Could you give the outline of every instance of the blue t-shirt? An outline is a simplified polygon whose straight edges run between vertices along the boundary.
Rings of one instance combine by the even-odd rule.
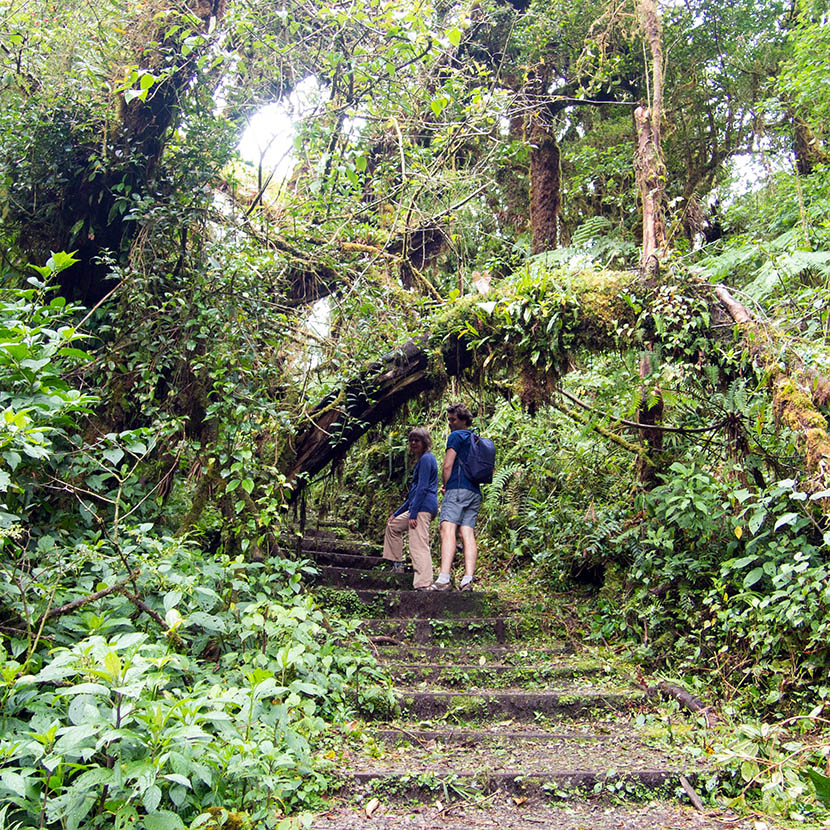
[[[452,449],[456,451],[456,457],[450,477],[446,485],[446,490],[457,489],[466,489],[481,494],[479,485],[469,481],[464,472],[463,467],[471,446],[470,439],[472,431],[468,429],[459,429],[450,432],[447,441],[446,450]]]
[[[414,469],[407,498],[403,505],[394,512],[396,516],[409,511],[410,518],[416,518],[419,512],[428,512],[434,517],[438,510],[437,494],[438,478],[437,462],[434,455],[430,452],[425,452],[417,462]]]

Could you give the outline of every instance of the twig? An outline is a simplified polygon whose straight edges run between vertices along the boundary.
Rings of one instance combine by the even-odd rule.
[[[126,591],[122,590],[121,593],[128,599],[141,611],[145,613],[153,619],[163,628],[169,632],[169,627],[164,619],[160,614],[148,606],[137,596]]]
[[[446,814],[452,810],[465,805],[473,803],[473,798],[468,797],[445,807],[440,810],[438,814]],[[501,791],[497,789],[488,796],[487,796],[475,802],[479,805],[491,800],[501,793]]]
[[[424,741],[412,733],[400,727],[393,724],[389,724],[391,729],[399,731],[417,742],[422,746],[426,746],[427,742]]]
[[[111,586],[53,609],[46,613],[38,622],[38,627],[45,621],[71,612],[89,603],[97,600],[107,595],[120,590],[129,582],[133,580],[136,576],[140,574],[140,570],[136,569],[130,575]]]
[[[703,812],[705,811],[705,807],[702,801],[686,777],[680,774],[679,779],[681,785],[691,801],[693,805],[698,811]]]

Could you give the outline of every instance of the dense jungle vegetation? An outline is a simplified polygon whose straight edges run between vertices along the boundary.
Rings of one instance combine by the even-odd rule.
[[[415,424],[430,427],[440,447],[448,399],[467,400],[501,455],[482,515],[482,560],[494,578],[509,572],[542,594],[583,591],[589,637],[716,700],[734,725],[731,741],[717,748],[719,794],[800,819],[821,816],[830,799],[825,703],[830,662],[830,438],[826,419],[830,393],[830,32],[824,0],[691,0],[657,5],[653,0],[401,0],[257,2],[253,0],[4,0],[0,6],[0,366],[0,693],[0,826],[55,828],[222,826],[227,818],[287,829],[332,784],[330,723],[352,716],[355,692],[385,682],[373,660],[349,646],[352,624],[318,606],[302,587],[305,564],[292,556],[292,537],[302,516],[338,518],[374,539],[407,483],[405,435]],[[253,119],[263,125],[259,162],[243,161],[237,147]],[[277,158],[267,145],[281,128],[292,136]]]

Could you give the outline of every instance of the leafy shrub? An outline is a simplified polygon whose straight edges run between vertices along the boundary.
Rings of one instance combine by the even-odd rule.
[[[107,545],[65,547],[44,538],[32,557],[6,540],[4,566],[16,587],[5,586],[2,605],[18,621],[19,635],[9,639],[0,682],[5,705],[0,740],[2,798],[12,805],[5,820],[79,828],[122,826],[139,820],[149,827],[182,827],[210,807],[247,812],[251,821],[275,827],[280,816],[310,803],[331,784],[332,771],[317,753],[329,724],[354,711],[345,690],[356,691],[359,705],[361,684],[383,681],[376,664],[338,645],[354,628],[326,618],[301,589],[302,563],[279,559],[269,568],[226,557],[209,558],[183,541],[148,536],[147,526],[131,530],[126,550],[138,575],[126,587],[70,610],[72,604],[95,588],[115,585],[121,558]],[[137,626],[136,610],[144,611],[145,630]],[[50,620],[49,608],[60,611]]]

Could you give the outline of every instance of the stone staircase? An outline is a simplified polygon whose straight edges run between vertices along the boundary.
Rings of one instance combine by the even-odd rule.
[[[627,828],[744,827],[733,820],[727,825],[681,804],[680,794],[692,787],[703,768],[684,753],[650,745],[635,724],[638,713],[652,711],[652,704],[632,684],[615,681],[601,661],[581,656],[555,638],[544,615],[511,611],[491,592],[428,593],[411,591],[412,573],[397,574],[382,569],[378,547],[336,540],[331,533],[304,538],[301,550],[318,565],[317,589],[322,603],[358,617],[372,647],[394,681],[395,705],[381,705],[363,690],[365,724],[349,725],[354,734],[340,763],[345,786],[330,810],[315,817],[312,827],[339,830],[354,827],[413,828],[520,827]]]

